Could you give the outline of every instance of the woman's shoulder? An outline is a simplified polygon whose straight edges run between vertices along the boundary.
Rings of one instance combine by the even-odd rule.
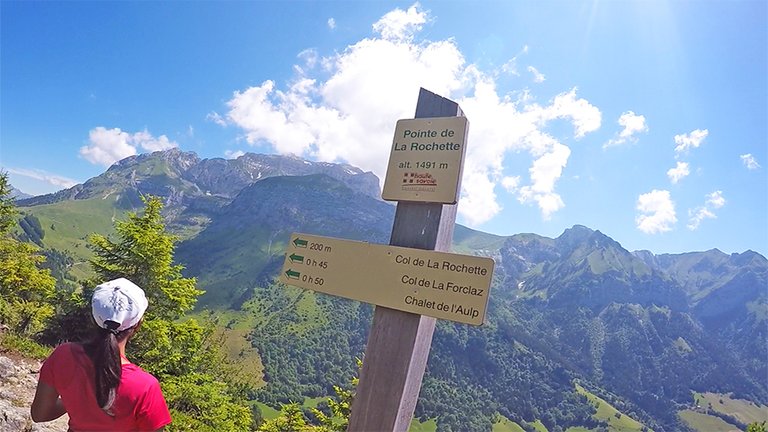
[[[83,353],[83,348],[80,344],[72,342],[65,342],[55,347],[49,358],[52,357],[58,358],[65,357],[71,357],[76,356]]]
[[[155,376],[145,371],[137,365],[131,363],[122,365],[122,376],[121,385],[129,385],[138,388],[144,388],[154,386],[158,386],[159,382]]]
[[[74,367],[81,367],[85,362],[83,359],[88,357],[84,353],[82,346],[76,343],[63,343],[56,347],[43,363],[40,370],[41,379],[49,383],[53,383],[53,376],[58,371],[60,376],[72,376]]]
[[[83,347],[80,343],[72,342],[64,342],[59,345],[54,349],[58,350],[76,351],[82,351]]]

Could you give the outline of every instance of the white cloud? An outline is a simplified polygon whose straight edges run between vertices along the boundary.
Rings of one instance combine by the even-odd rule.
[[[575,88],[558,94],[546,104],[535,104],[526,92],[515,99],[509,95],[500,95],[496,89],[495,72],[485,73],[475,65],[467,63],[454,40],[432,41],[414,41],[416,30],[430,18],[416,4],[406,12],[399,9],[389,13],[373,26],[383,35],[364,39],[341,51],[294,69],[297,75],[290,84],[280,89],[272,79],[235,93],[227,105],[226,122],[242,129],[246,141],[253,145],[270,145],[277,153],[298,155],[314,160],[349,163],[384,178],[395,124],[398,119],[413,117],[416,96],[421,86],[458,102],[470,120],[469,134],[459,211],[468,224],[477,225],[489,220],[501,211],[496,192],[514,194],[521,202],[535,204],[546,219],[566,204],[556,191],[556,185],[565,168],[571,152],[570,148],[547,133],[546,129],[553,120],[564,119],[574,126],[574,138],[579,139],[600,128],[601,111],[579,96]],[[529,171],[530,183],[513,173],[503,173],[502,162],[508,153],[527,152],[534,159]]]
[[[717,216],[710,210],[703,206],[689,211],[689,222],[687,228],[692,231],[698,229],[701,223],[705,219],[712,218],[713,220]]]
[[[697,129],[687,134],[675,135],[674,140],[677,145],[674,150],[679,154],[684,152],[692,148],[698,148],[706,137],[708,136],[708,129],[703,130]]]
[[[749,154],[746,154],[740,155],[740,158],[746,167],[750,170],[755,170],[759,168],[760,168],[760,166],[756,159],[752,156],[754,155],[747,153]]]
[[[11,168],[5,169],[10,173],[21,176],[44,182],[53,186],[61,188],[69,188],[79,183],[75,180],[37,169]]]
[[[576,87],[569,92],[556,96],[551,106],[544,110],[543,120],[561,119],[570,118],[575,128],[575,135],[576,139],[584,137],[588,133],[599,129],[601,122],[601,112],[584,99],[576,99]]]
[[[332,17],[327,20],[327,24],[329,28],[329,29],[334,30],[336,27],[336,23],[334,18]]]
[[[716,219],[717,217],[713,210],[721,208],[725,205],[726,201],[723,196],[722,191],[718,190],[706,195],[706,200],[704,205],[688,211],[689,217],[688,229],[693,230],[697,230],[704,219]]]
[[[554,192],[555,183],[561,176],[571,152],[568,147],[559,143],[551,142],[551,149],[536,160],[529,170],[531,179],[533,184],[529,186],[525,186],[521,188],[519,197],[521,202],[526,202],[535,201],[539,206],[542,212],[542,215],[545,220],[549,219],[553,213],[564,207],[564,203],[560,196]],[[552,140],[548,136],[545,140]]]
[[[685,162],[680,162],[678,161],[675,168],[672,168],[667,171],[667,175],[672,183],[675,184],[679,182],[683,178],[690,174],[689,168],[689,164]]]
[[[415,33],[419,31],[427,20],[427,12],[422,11],[419,4],[416,3],[405,11],[398,8],[385,14],[380,20],[373,24],[373,30],[381,35],[382,38],[386,40],[399,41],[412,39]]]
[[[521,76],[517,69],[517,61],[519,56],[527,54],[529,52],[529,48],[526,44],[517,54],[502,65],[500,69],[500,73],[516,76]],[[532,66],[527,70],[531,71],[531,69],[535,70]]]
[[[228,159],[236,159],[241,156],[245,155],[245,152],[240,150],[235,151],[231,150],[226,150],[224,153],[225,158]]]
[[[211,112],[206,116],[206,120],[211,121],[221,126],[225,126],[227,125],[226,121],[221,115],[216,112]]]
[[[130,137],[128,133],[122,131],[118,128],[108,130],[103,127],[98,127],[89,131],[89,137],[90,145],[81,147],[79,153],[84,158],[92,163],[108,166],[120,159],[137,154],[136,148],[129,143]]]
[[[673,201],[671,199],[669,191],[665,190],[654,190],[645,194],[641,194],[638,198],[636,209],[641,213],[636,218],[637,228],[641,231],[648,234],[653,234],[671,231],[677,220]]]
[[[468,172],[465,164],[465,169],[462,181],[462,190],[465,191],[461,199],[459,210],[468,221],[470,225],[478,224],[491,219],[502,210],[498,202],[495,190],[495,184],[487,170],[479,167]],[[466,193],[468,190],[473,192]]]
[[[528,66],[527,70],[533,74],[534,78],[534,82],[539,83],[544,82],[546,78],[543,74],[539,72],[536,68],[532,66]]]
[[[718,209],[724,206],[726,201],[722,195],[722,191],[718,190],[707,195],[706,205],[714,209]]]
[[[167,136],[163,135],[155,138],[146,130],[132,134],[129,141],[135,146],[151,152],[166,150],[171,148],[178,147],[178,144],[169,140]]]
[[[501,179],[501,183],[504,188],[509,192],[514,192],[518,189],[519,185],[521,179],[520,176],[508,176]]]
[[[513,58],[504,63],[501,67],[500,70],[502,73],[511,75],[515,76],[519,76],[520,75],[517,69],[517,59],[518,58],[514,57]]]
[[[81,147],[79,151],[80,156],[92,163],[108,166],[121,159],[137,154],[139,148],[150,152],[168,149],[179,146],[174,142],[170,141],[164,134],[156,138],[146,130],[131,134],[123,131],[119,128],[107,129],[103,127],[96,127],[89,132],[89,145]]]
[[[633,111],[626,111],[619,118],[618,122],[624,129],[618,133],[618,135],[608,141],[603,147],[604,148],[621,145],[628,142],[637,142],[637,133],[647,132],[648,128],[646,124],[646,120],[644,116],[635,114]]]

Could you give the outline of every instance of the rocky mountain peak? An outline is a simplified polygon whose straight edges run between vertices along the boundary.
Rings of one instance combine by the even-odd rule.
[[[738,253],[734,253],[730,255],[730,260],[732,264],[739,266],[747,266],[752,265],[761,266],[765,266],[768,262],[765,257],[756,252],[751,250],[748,250],[740,254]]]
[[[171,149],[149,153],[139,154],[125,158],[114,163],[108,170],[120,170],[152,161],[161,160],[165,162],[174,170],[178,172],[184,172],[201,161],[195,152],[184,152],[177,148],[171,148]]]
[[[578,248],[582,248],[586,246],[590,248],[598,248],[602,249],[609,248],[616,248],[624,252],[629,253],[617,242],[608,236],[598,230],[594,230],[582,225],[574,225],[573,227],[565,230],[555,241],[558,247],[569,253]]]
[[[555,238],[555,242],[558,248],[566,251],[570,251],[580,246],[590,238],[595,231],[583,225],[575,225],[571,228],[567,229],[559,236]]]
[[[20,200],[33,197],[31,196],[33,195],[27,194],[16,188],[12,185],[8,185],[10,186],[10,197],[11,197],[17,200]]]
[[[55,193],[20,201],[21,206],[31,206],[75,199],[86,199],[125,191],[131,196],[151,194],[170,199],[186,208],[196,199],[203,199],[207,203],[198,203],[200,208],[219,207],[235,197],[244,187],[268,177],[324,174],[341,181],[352,189],[377,199],[380,195],[379,180],[372,172],[365,172],[351,165],[308,161],[294,156],[269,155],[248,153],[233,160],[219,158],[201,159],[193,152],[186,152],[175,148],[167,150],[131,156],[114,163],[106,172],[79,185]],[[209,203],[209,196],[223,198],[225,202]],[[183,208],[175,213],[183,212]]]

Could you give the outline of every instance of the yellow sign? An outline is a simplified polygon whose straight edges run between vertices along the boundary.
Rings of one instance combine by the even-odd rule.
[[[399,310],[481,326],[485,316],[494,264],[491,258],[470,256],[323,237],[298,233],[293,233],[288,247],[280,278],[282,283]]]
[[[465,153],[465,145],[468,121],[465,117],[441,117],[437,118],[403,119],[397,122],[394,139],[382,194],[383,200],[431,202],[453,204],[457,202],[459,193],[459,180],[461,176],[462,160]]]

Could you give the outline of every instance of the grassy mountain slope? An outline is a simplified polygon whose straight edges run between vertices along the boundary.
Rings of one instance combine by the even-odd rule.
[[[765,258],[750,252],[730,256],[716,252],[658,256],[645,252],[630,253],[603,233],[578,225],[554,239],[531,234],[500,237],[456,226],[453,250],[493,257],[497,261],[486,324],[479,328],[443,321],[438,324],[416,414],[422,421],[434,420],[439,430],[483,431],[491,429],[498,414],[519,425],[534,425],[554,432],[576,427],[592,430],[610,425],[612,419],[600,417],[589,395],[574,390],[574,380],[622,413],[657,431],[686,430],[677,412],[690,406],[691,391],[726,393],[756,402],[768,402],[766,330],[768,311],[765,293],[767,266]],[[298,176],[276,176],[304,165],[300,160],[277,159],[278,167],[270,167],[266,159],[251,158],[236,166],[224,160],[200,161],[186,153],[134,157],[113,166],[106,174],[55,196],[34,198],[23,210],[39,218],[45,246],[73,251],[80,260],[87,257],[82,238],[91,232],[109,233],[113,220],[139,205],[139,194],[152,192],[164,197],[170,227],[185,236],[175,256],[206,292],[200,305],[226,317],[233,356],[243,353],[266,384],[253,395],[268,404],[330,395],[334,384],[346,383],[355,371],[354,357],[362,355],[372,314],[372,306],[274,284],[289,234],[295,231],[387,244],[395,208],[354,185],[361,174],[328,164]],[[228,189],[227,176],[240,178],[241,189]]]
[[[66,251],[73,257],[75,262],[71,269],[72,276],[82,278],[91,274],[87,260],[92,256],[91,252],[87,247],[87,237],[94,232],[108,234],[113,233],[113,221],[125,219],[126,211],[116,204],[120,201],[119,193],[102,197],[96,197],[75,201],[64,201],[32,207],[23,207],[19,209],[23,213],[33,214],[39,221],[45,233],[42,243],[45,248]]]
[[[695,430],[700,432],[721,431],[733,431],[744,430],[748,424],[764,422],[768,422],[768,406],[740,399],[735,399],[731,395],[712,393],[700,393],[694,392],[693,396],[694,402],[693,406],[679,412],[680,417]]]
[[[462,225],[456,224],[454,232],[452,250],[454,253],[467,254],[472,254],[488,256],[492,256],[497,255],[502,245],[506,241],[507,237],[490,234],[468,228]]]
[[[387,243],[394,211],[393,206],[352,190],[340,182],[325,175],[318,175],[268,178],[243,189],[231,204],[225,207],[211,224],[196,237],[179,245],[177,257],[188,266],[187,275],[197,277],[207,291],[201,300],[203,305],[219,305],[230,306],[242,301],[243,293],[256,286],[268,286],[282,264],[286,244],[292,232],[299,231],[311,234]]]
[[[605,400],[591,393],[580,385],[576,384],[576,389],[578,393],[586,396],[590,403],[594,405],[596,409],[594,416],[595,419],[606,422],[610,431],[625,432],[641,431],[644,427],[641,423],[622,413]],[[569,428],[567,432],[575,432],[580,428]]]

